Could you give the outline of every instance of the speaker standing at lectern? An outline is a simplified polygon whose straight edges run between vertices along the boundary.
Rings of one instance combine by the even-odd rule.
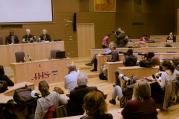
[[[14,34],[14,31],[10,31],[8,37],[7,35],[5,43],[8,44],[15,44],[19,43],[18,37]]]
[[[22,42],[25,43],[31,43],[35,41],[36,41],[36,40],[35,36],[31,34],[31,30],[30,29],[26,29],[26,35],[23,36]]]
[[[42,33],[39,37],[39,42],[47,41],[51,41],[51,38],[49,34],[47,34],[47,30],[45,28],[44,30],[43,28]]]

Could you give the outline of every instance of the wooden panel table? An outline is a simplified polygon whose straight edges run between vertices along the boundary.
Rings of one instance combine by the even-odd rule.
[[[118,68],[119,67],[123,67],[124,65],[123,66],[123,61],[120,61],[116,62],[106,62],[107,68],[107,72],[108,82],[114,82],[115,80],[115,72]]]
[[[0,45],[0,53],[2,56],[0,59],[0,65],[7,66],[11,65],[9,64],[15,62],[16,62],[15,57],[15,52],[17,52],[21,51],[25,53],[27,55],[28,55],[34,60],[49,59],[51,50],[59,50],[64,51],[64,41],[59,41],[55,42],[49,42],[33,43],[16,44],[8,45]]]
[[[146,68],[138,66],[133,66],[129,67],[119,67],[118,69],[120,72],[121,73],[129,77],[133,75],[140,79],[141,78],[151,76],[153,74],[157,73],[159,71],[159,67],[158,66],[150,68]]]
[[[36,61],[21,63],[13,63],[11,64],[12,68],[14,71],[14,82],[16,83],[23,82],[25,81],[35,83],[33,84],[38,85],[39,81],[44,80],[45,80],[49,83],[56,83],[62,81],[63,81],[64,77],[68,72],[67,65],[69,65],[71,62],[72,61],[68,58],[63,58],[65,59],[61,59],[43,60]]]

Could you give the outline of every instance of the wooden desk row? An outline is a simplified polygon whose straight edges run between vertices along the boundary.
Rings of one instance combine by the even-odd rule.
[[[164,53],[179,53],[179,47],[144,47],[140,48],[131,48],[135,51],[133,52],[140,52],[144,53],[149,52]],[[104,51],[104,49],[90,49],[91,57],[92,57],[96,54],[102,54]],[[122,52],[126,52],[129,48],[117,48],[118,51]]]
[[[55,83],[60,82],[64,80],[64,76],[68,73],[68,69],[67,67],[70,63],[71,65],[71,59],[67,58],[62,59],[40,60],[30,62],[18,63],[12,63],[11,65],[14,71],[14,83],[24,82],[24,81],[33,83],[33,84],[37,86],[40,80],[45,80],[49,83]]]
[[[9,64],[15,62],[16,62],[15,57],[15,52],[17,52],[21,51],[25,52],[26,55],[28,55],[34,60],[48,59],[50,56],[51,49],[52,50],[59,50],[64,51],[64,41],[59,41],[55,42],[50,42],[34,43],[17,44],[9,45],[0,45],[0,52],[1,56],[0,61],[0,65],[7,66],[11,65]]]

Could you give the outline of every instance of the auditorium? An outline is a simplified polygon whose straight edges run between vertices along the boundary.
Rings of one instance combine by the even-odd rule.
[[[0,0],[0,97],[0,119],[179,119],[179,20],[179,0]]]

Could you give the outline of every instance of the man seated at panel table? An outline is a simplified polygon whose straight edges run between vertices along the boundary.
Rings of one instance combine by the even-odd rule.
[[[30,29],[26,29],[26,35],[23,36],[22,42],[25,43],[31,43],[35,41],[36,40],[35,36],[31,34],[31,30]]]
[[[19,43],[19,39],[18,38],[14,33],[14,31],[10,31],[8,36],[6,38],[5,44],[15,44]]]
[[[47,34],[47,30],[45,28],[44,30],[43,28],[42,33],[39,37],[39,42],[47,41],[51,41],[51,38],[49,34]]]

